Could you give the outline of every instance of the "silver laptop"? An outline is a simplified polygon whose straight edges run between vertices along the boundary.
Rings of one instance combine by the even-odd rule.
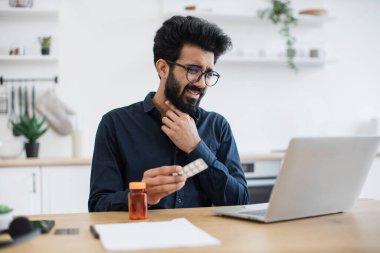
[[[334,137],[332,138],[295,138],[291,140],[270,198],[269,203],[217,208],[213,210],[216,214],[260,221],[266,223],[343,212],[352,208],[360,193],[379,146],[380,137]]]

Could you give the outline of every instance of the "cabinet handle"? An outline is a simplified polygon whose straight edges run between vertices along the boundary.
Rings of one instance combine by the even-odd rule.
[[[33,183],[33,184],[32,187],[33,185],[32,193],[36,193],[36,173],[32,173]]]

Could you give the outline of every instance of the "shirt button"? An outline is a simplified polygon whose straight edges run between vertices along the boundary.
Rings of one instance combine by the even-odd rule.
[[[181,203],[183,201],[180,199],[178,199],[178,202]]]

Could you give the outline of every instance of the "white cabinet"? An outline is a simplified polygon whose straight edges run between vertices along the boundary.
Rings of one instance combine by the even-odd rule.
[[[25,167],[19,168],[11,167],[9,168],[0,168],[0,203],[5,204],[13,208],[15,215],[24,214],[37,214],[41,213],[41,184],[40,180],[41,176],[39,167]]]
[[[68,166],[47,166],[25,167],[18,167],[0,168],[0,204],[5,204],[13,208],[15,215],[26,214],[38,214],[88,212],[87,204],[89,195],[89,190],[91,165],[70,165]]]
[[[55,166],[53,167],[42,167],[42,197],[43,201],[42,208],[42,213],[64,213],[87,212],[88,210],[87,203],[89,194],[90,180],[90,166]]]

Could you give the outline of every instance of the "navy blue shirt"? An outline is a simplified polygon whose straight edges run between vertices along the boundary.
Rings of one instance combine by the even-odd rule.
[[[216,205],[239,205],[248,203],[248,191],[238,152],[231,129],[225,118],[216,113],[198,109],[196,123],[201,142],[191,153],[187,154],[179,149],[174,144],[161,129],[162,124],[160,112],[156,108],[152,99],[155,93],[151,92],[146,96],[145,100],[126,107],[115,109],[104,115],[99,125],[96,136],[92,165],[90,188],[90,195],[88,203],[89,211],[128,211],[128,186],[130,181],[141,181],[146,170],[169,165],[184,165],[199,158],[203,158],[210,168],[188,179],[184,187],[176,192],[161,199],[158,204],[150,207],[151,209],[201,207]]]

